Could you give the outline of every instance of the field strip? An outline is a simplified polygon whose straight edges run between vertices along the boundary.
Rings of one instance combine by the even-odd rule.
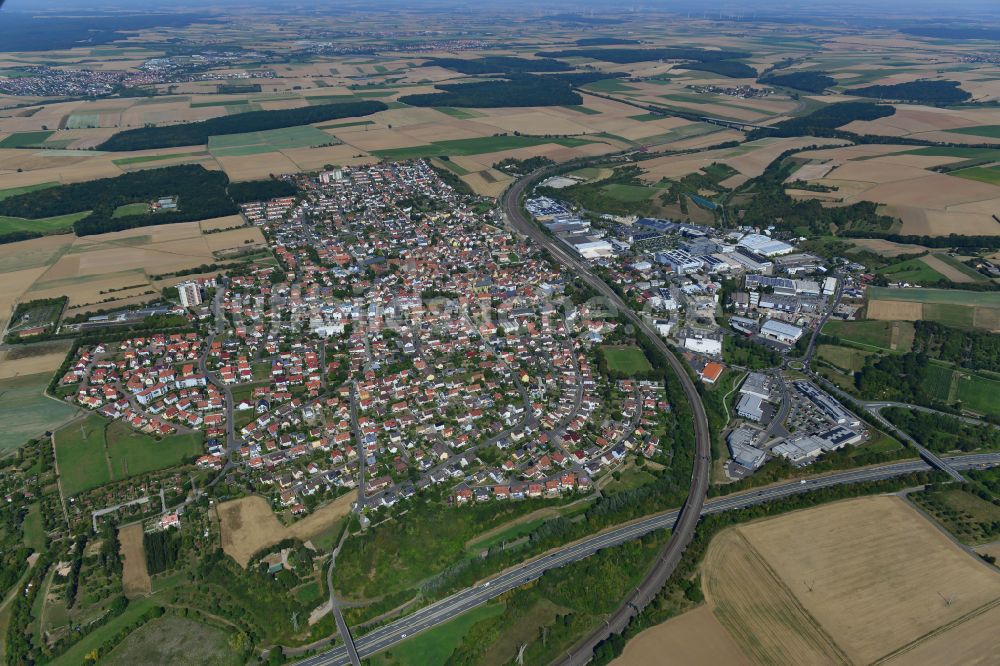
[[[1000,598],[997,598],[934,630],[874,661],[871,666],[875,666],[884,663],[914,649],[923,643],[948,631],[999,606],[1000,606]]]

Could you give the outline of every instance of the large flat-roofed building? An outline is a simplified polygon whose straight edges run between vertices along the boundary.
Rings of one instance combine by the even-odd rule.
[[[771,449],[774,454],[784,457],[792,463],[800,463],[816,457],[823,453],[824,448],[822,442],[810,435],[789,439],[775,446]]]
[[[763,400],[767,400],[770,394],[771,384],[771,378],[762,373],[754,372],[750,372],[739,389],[740,393],[752,395],[756,396]]]
[[[658,252],[654,255],[657,262],[668,267],[674,272],[678,274],[683,274],[693,272],[702,267],[703,262],[686,251],[678,249],[671,249]]]
[[[848,411],[834,398],[821,390],[810,382],[805,380],[794,381],[795,388],[817,406],[834,424],[855,428],[860,425],[860,420]]]
[[[774,320],[767,320],[761,328],[760,332],[762,336],[776,340],[776,341],[791,345],[795,344],[803,334],[803,329],[786,323]]]
[[[736,409],[738,415],[756,422],[760,422],[763,418],[763,401],[759,396],[750,394],[742,394]]]
[[[685,337],[684,347],[689,350],[713,356],[719,356],[722,352],[722,340],[711,337],[700,335],[690,335]]]
[[[794,247],[791,245],[762,234],[748,234],[738,241],[737,245],[748,249],[766,257],[773,257],[788,254],[794,251]]]

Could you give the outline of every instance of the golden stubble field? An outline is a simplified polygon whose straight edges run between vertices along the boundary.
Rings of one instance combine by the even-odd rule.
[[[217,513],[220,523],[222,547],[225,553],[234,558],[239,565],[245,568],[254,554],[271,545],[288,538],[297,538],[305,541],[327,530],[349,513],[358,493],[354,490],[336,499],[288,527],[281,524],[272,510],[268,501],[260,496],[251,496],[222,503],[217,506]]]
[[[839,502],[725,530],[713,539],[702,568],[708,607],[752,662],[783,664],[855,663],[990,663],[1000,649],[1000,635],[989,629],[1000,614],[1000,572],[965,552],[898,496],[878,496]],[[948,655],[964,655],[956,662]]]
[[[148,573],[143,542],[143,527],[141,523],[135,523],[119,529],[120,552],[123,558],[123,588],[126,595],[130,598],[147,595],[152,591],[150,577]]]

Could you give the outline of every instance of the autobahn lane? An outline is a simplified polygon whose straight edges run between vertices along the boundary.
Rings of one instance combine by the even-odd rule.
[[[521,203],[527,189],[551,172],[553,168],[542,168],[516,182],[502,195],[501,204],[508,222],[514,229],[547,250],[553,257],[611,303],[641,332],[669,363],[692,410],[695,434],[695,451],[691,483],[686,501],[680,510],[676,526],[658,560],[630,597],[608,619],[606,625],[596,630],[572,649],[561,663],[570,666],[584,664],[589,660],[595,646],[612,634],[621,632],[633,616],[642,610],[662,587],[675,568],[694,533],[707,492],[711,459],[711,438],[707,417],[699,394],[685,367],[655,330],[628,306],[621,297],[580,259],[524,215]]]
[[[361,657],[365,658],[390,647],[420,632],[443,623],[508,591],[538,578],[547,570],[581,560],[605,548],[616,546],[641,537],[655,530],[674,528],[680,511],[674,510],[636,521],[568,545],[554,553],[543,556],[517,566],[476,587],[466,589],[416,611],[410,615],[378,628],[356,639],[355,646]],[[702,515],[744,508],[824,488],[857,483],[883,480],[933,469],[926,461],[915,459],[906,461],[830,474],[801,481],[793,481],[763,489],[748,491],[710,500],[703,505]],[[958,455],[947,458],[948,464],[957,469],[970,469],[982,465],[1000,465],[1000,453]],[[345,666],[351,662],[343,645],[331,650],[299,662],[305,666]]]

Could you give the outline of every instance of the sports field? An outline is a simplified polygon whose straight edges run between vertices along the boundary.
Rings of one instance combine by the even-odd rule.
[[[650,372],[652,368],[647,358],[641,349],[635,346],[604,346],[600,349],[606,361],[609,371],[623,375],[630,376],[638,375]]]

